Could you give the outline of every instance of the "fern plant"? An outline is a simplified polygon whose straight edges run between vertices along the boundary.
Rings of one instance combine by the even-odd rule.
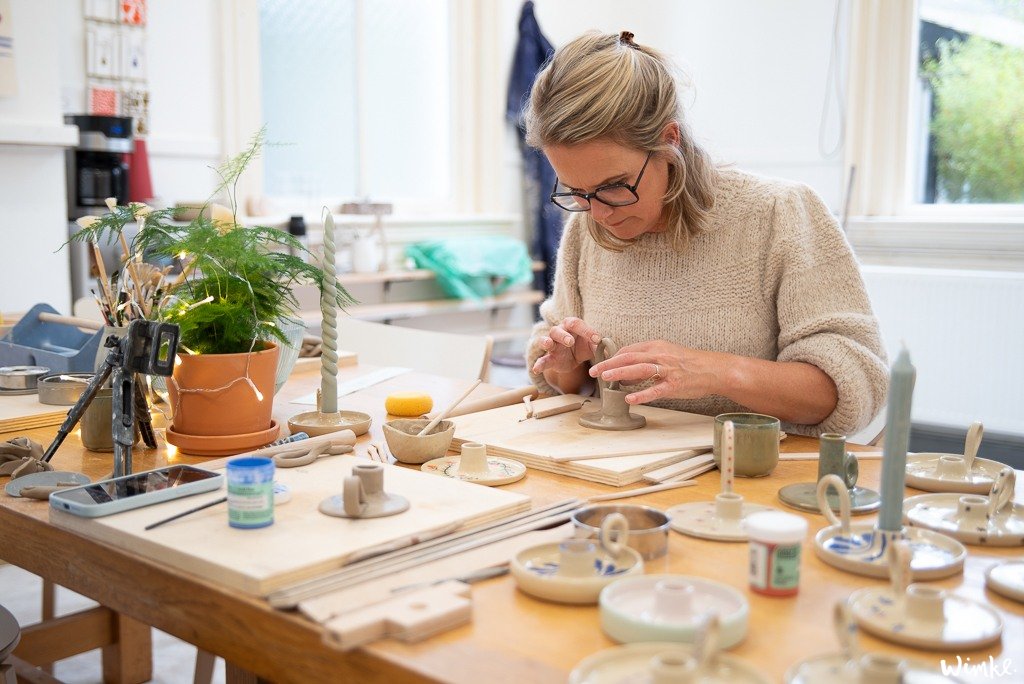
[[[199,216],[187,224],[173,221],[173,209],[153,210],[139,203],[111,207],[109,214],[80,221],[83,228],[70,239],[77,241],[116,240],[129,222],[139,221],[140,229],[132,244],[132,252],[179,261],[183,273],[158,292],[150,317],[180,325],[180,345],[192,353],[215,354],[248,352],[258,348],[263,341],[286,339],[275,323],[295,316],[299,304],[292,293],[293,285],[314,282],[323,290],[323,272],[294,253],[310,255],[300,242],[279,228],[238,225],[235,192],[239,177],[264,146],[264,129],[255,135],[247,149],[217,169],[221,181],[206,205],[226,189],[230,205],[230,217],[209,216],[207,211],[199,211]],[[354,302],[348,293],[338,285],[337,304],[342,309]]]

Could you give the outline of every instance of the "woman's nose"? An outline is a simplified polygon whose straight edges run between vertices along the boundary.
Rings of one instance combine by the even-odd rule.
[[[593,218],[598,221],[602,221],[608,218],[613,213],[613,208],[598,201],[591,201],[591,213]]]

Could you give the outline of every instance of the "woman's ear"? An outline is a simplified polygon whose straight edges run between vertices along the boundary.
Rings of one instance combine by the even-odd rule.
[[[668,123],[663,130],[662,137],[663,141],[677,146],[680,142],[681,136],[678,122],[673,121]]]

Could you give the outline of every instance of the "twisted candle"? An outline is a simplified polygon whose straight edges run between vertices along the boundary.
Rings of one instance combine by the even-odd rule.
[[[335,226],[333,215],[325,209],[322,270],[324,278],[321,296],[322,326],[321,400],[320,413],[331,414],[337,412],[337,297],[335,257],[336,259]]]

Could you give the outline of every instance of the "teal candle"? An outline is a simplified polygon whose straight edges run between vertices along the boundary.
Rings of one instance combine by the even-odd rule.
[[[905,486],[905,471],[911,424],[911,407],[916,371],[910,360],[909,353],[904,345],[891,369],[882,464],[881,493],[881,505],[878,524],[879,530],[896,532],[902,530],[902,516]]]

